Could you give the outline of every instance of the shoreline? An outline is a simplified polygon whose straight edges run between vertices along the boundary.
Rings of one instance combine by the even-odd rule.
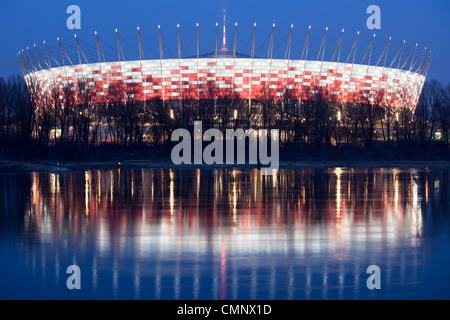
[[[58,165],[57,162],[48,160],[38,161],[18,161],[0,160],[0,173],[29,173],[33,172],[46,173],[67,173],[79,171],[90,170],[133,169],[183,169],[187,170],[194,169],[231,169],[235,168],[242,169],[249,169],[260,168],[256,165],[208,165],[204,164],[198,165],[175,165],[171,161],[163,160],[127,160],[119,162],[115,161],[83,161],[79,162],[73,161]],[[387,160],[373,161],[375,160],[363,161],[324,160],[314,161],[308,160],[304,161],[294,160],[292,161],[281,161],[279,165],[279,169],[316,169],[341,168],[365,168],[370,169],[381,168],[394,169],[392,168],[405,169],[450,169],[450,160],[428,160],[424,161],[402,160]]]

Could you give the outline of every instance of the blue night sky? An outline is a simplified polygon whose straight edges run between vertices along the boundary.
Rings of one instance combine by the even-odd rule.
[[[1,47],[0,54],[0,78],[20,73],[16,55],[20,49],[32,48],[34,43],[45,53],[42,41],[46,41],[55,56],[60,56],[56,38],[60,37],[64,46],[74,60],[78,60],[73,34],[77,34],[90,62],[98,62],[94,31],[98,31],[107,60],[114,60],[117,56],[114,28],[118,28],[125,56],[129,59],[138,59],[138,44],[136,27],[140,25],[145,58],[159,58],[159,49],[157,25],[161,25],[165,58],[175,58],[177,54],[177,43],[176,24],[181,24],[182,55],[186,57],[196,55],[196,23],[200,23],[200,48],[202,53],[214,51],[215,23],[219,21],[219,48],[221,48],[222,9],[227,9],[227,48],[232,49],[234,22],[238,23],[237,51],[246,54],[250,52],[253,23],[257,22],[256,37],[256,55],[262,57],[267,55],[272,24],[276,24],[274,43],[274,58],[282,58],[286,47],[290,26],[294,24],[291,58],[299,58],[307,32],[308,25],[312,25],[310,58],[316,58],[325,28],[329,28],[325,56],[331,58],[339,38],[341,29],[345,29],[342,56],[346,58],[358,30],[361,32],[356,59],[361,60],[375,32],[376,36],[373,54],[377,59],[387,43],[388,37],[392,36],[389,58],[393,58],[405,39],[404,60],[418,42],[421,53],[425,46],[434,53],[428,79],[434,78],[445,83],[450,83],[450,64],[448,60],[450,52],[450,24],[448,17],[450,10],[450,0],[417,0],[379,1],[351,0],[291,1],[241,0],[157,1],[117,0],[65,1],[61,0],[31,1],[1,1],[0,10]],[[66,10],[71,3],[81,7],[81,30],[69,30],[66,26],[67,15]],[[369,16],[366,12],[367,7],[374,4],[381,8],[381,30],[369,30],[366,26],[366,21]]]

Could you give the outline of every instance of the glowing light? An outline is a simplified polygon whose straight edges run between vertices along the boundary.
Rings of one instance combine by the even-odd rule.
[[[339,223],[341,207],[341,179],[342,169],[340,168],[336,168],[334,172],[336,176],[336,203],[337,223]]]
[[[91,184],[91,172],[89,171],[85,171],[85,213],[87,217],[89,214],[89,203]]]
[[[169,170],[170,185],[169,183],[170,195],[170,212],[171,220],[173,219],[174,209],[174,173],[172,169]]]
[[[51,193],[53,195],[55,195],[56,191],[56,175],[52,173],[51,175],[50,173],[50,177]]]
[[[399,198],[399,186],[398,175],[398,171],[397,169],[393,169],[394,190],[394,196],[395,212],[398,212]]]
[[[113,202],[114,188],[114,178],[113,173],[114,172],[110,171],[110,200],[111,204]]]
[[[100,170],[97,170],[97,189],[98,203],[100,203],[101,199],[101,174]]]

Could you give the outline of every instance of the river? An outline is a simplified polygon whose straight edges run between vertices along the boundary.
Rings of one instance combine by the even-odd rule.
[[[450,202],[449,171],[444,169],[381,169],[341,168],[319,169],[281,169],[276,176],[262,176],[257,169],[148,169],[81,170],[67,173],[0,173],[0,299],[450,299]],[[70,264],[80,267],[81,290],[68,290],[66,283]],[[373,264],[380,268],[380,289],[369,289],[367,268]]]

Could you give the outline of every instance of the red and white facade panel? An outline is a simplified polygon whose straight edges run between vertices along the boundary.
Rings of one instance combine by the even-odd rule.
[[[80,81],[85,83],[87,87],[94,91],[98,101],[103,101],[114,96],[126,94],[139,100],[148,100],[157,98],[165,100],[190,99],[209,99],[229,97],[233,96],[240,99],[281,99],[286,95],[295,99],[310,99],[319,91],[325,94],[326,99],[336,102],[358,102],[362,99],[378,104],[388,104],[399,107],[415,108],[425,80],[424,76],[418,73],[391,68],[344,63],[297,60],[230,58],[204,58],[200,59],[174,59],[95,63],[60,67],[39,71],[26,75],[26,81],[37,80],[43,93],[53,88],[61,89],[61,98],[64,94],[62,88],[69,86],[76,90]]]

